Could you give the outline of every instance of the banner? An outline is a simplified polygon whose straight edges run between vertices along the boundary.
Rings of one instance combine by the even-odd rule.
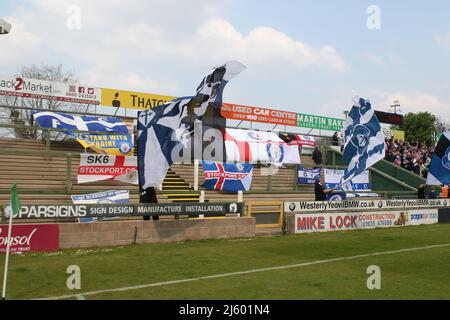
[[[12,76],[14,77],[0,77],[0,95],[21,97],[43,99],[47,100],[67,102],[89,104],[98,105],[101,101],[101,89],[99,88],[88,86],[84,86],[77,84],[73,84],[58,82],[52,82],[41,80]]]
[[[401,130],[390,129],[393,137],[395,141],[396,140],[401,141],[405,141],[405,132]]]
[[[193,203],[186,202],[184,203],[158,203],[136,204],[101,204],[57,205],[48,204],[38,205],[22,205],[16,219],[65,218],[77,218],[100,217],[125,217],[151,215],[159,215],[163,216],[172,215],[188,215],[191,217],[198,217],[199,215],[210,216],[224,216],[228,214],[243,214],[243,203],[232,202],[230,203]]]
[[[109,135],[77,133],[69,132],[68,135],[77,140],[85,149],[90,148],[100,154],[120,155],[125,156],[132,156],[134,152],[134,135],[119,135],[111,134]]]
[[[101,192],[82,195],[71,195],[71,197],[73,204],[129,204],[129,190],[111,190],[109,191]],[[89,217],[85,218],[79,218],[79,222],[92,222],[97,221],[97,217]]]
[[[136,157],[130,157],[106,155],[100,155],[80,154],[80,165],[78,168],[78,184],[85,183],[106,180],[112,180],[138,185],[138,178],[137,161]]]
[[[284,202],[284,208],[285,212],[301,212],[299,213],[308,212],[319,212],[338,211],[381,210],[404,210],[428,208],[445,208],[450,207],[450,203],[448,199],[412,199],[390,200],[357,200],[353,199],[351,200],[335,201],[331,202],[325,201],[310,201]]]
[[[123,204],[127,204],[129,201],[129,190],[109,190],[109,191],[80,195],[71,195],[72,202],[75,204],[108,204],[112,203]]]
[[[175,99],[176,97],[169,96],[156,94],[136,92],[130,91],[120,90],[114,89],[102,88],[102,95],[101,102],[102,106],[110,106],[118,108],[126,108],[139,109],[143,110],[153,108],[160,105],[164,104],[170,101]]]
[[[328,201],[339,201],[346,200],[347,196],[348,195],[344,192],[339,192],[341,193],[327,193],[326,196],[325,200]]]
[[[316,144],[314,137],[307,136],[303,135],[291,134],[285,133],[281,133],[280,132],[279,137],[290,146],[297,146],[305,148],[313,148],[317,145]]]
[[[430,224],[434,224],[438,223],[438,209],[432,209],[428,210],[424,209],[419,209],[421,210],[409,210],[408,213],[408,218],[407,225],[417,225]]]
[[[226,118],[229,119],[258,122],[282,125],[296,126],[296,113],[292,112],[276,110],[258,107],[249,106],[241,105],[236,104],[224,103],[221,108],[221,115]]]
[[[36,252],[55,251],[59,249],[59,224],[26,224],[22,225],[18,224],[14,224],[12,228],[12,232],[10,240],[11,245],[10,248],[11,252]],[[0,225],[0,253],[5,253],[7,244],[8,234],[8,225]]]
[[[320,167],[311,169],[305,168],[300,165],[297,166],[298,174],[298,183],[301,184],[315,184],[315,181],[320,179],[320,173],[321,169]]]
[[[339,132],[344,126],[344,119],[341,119],[321,116],[305,114],[297,113],[297,126],[302,127],[321,130],[326,130]]]
[[[253,169],[253,164],[231,164],[215,162],[202,161],[202,165],[205,179],[203,186],[205,189],[227,191],[231,192],[244,191],[249,191],[251,185]]]
[[[369,171],[365,169],[362,173],[343,184],[340,190],[349,191],[362,191],[371,192],[371,185],[369,179]],[[344,170],[337,170],[324,168],[324,180],[326,188],[330,189],[338,186],[344,174]]]
[[[404,211],[393,211],[389,212],[361,213],[358,212],[352,213],[340,213],[306,214],[295,214],[295,233],[325,232],[328,231],[353,230],[358,229],[370,229],[378,227],[391,227],[397,225],[402,225],[402,223],[406,214]]]
[[[112,117],[104,118],[89,116],[81,116],[45,111],[40,112],[31,112],[35,121],[40,127],[64,129],[70,131],[86,131],[109,132],[115,132],[121,134],[128,134],[128,129],[125,123],[121,119]]]
[[[434,150],[429,168],[429,171],[427,177],[426,184],[431,185],[446,185],[450,184],[450,131],[449,131],[442,134],[437,145]]]
[[[225,134],[226,158],[228,162],[249,162],[253,163],[258,161],[270,163],[276,165],[282,165],[283,163],[296,164],[300,164],[300,157],[298,147],[294,145],[289,146],[274,132],[258,131],[239,129],[226,129]]]
[[[389,128],[382,128],[382,131],[385,137],[389,139],[392,138],[395,140],[402,141],[406,140],[405,139],[405,132],[400,130],[397,130]]]
[[[423,210],[419,212],[411,211],[404,211],[366,212],[345,213],[301,214],[295,214],[295,228],[294,233],[305,233],[318,232],[337,231],[361,229],[368,229],[405,226],[427,224],[433,224],[438,223],[438,215],[437,210],[427,211]]]

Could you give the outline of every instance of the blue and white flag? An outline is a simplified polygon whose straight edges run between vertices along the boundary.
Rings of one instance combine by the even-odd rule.
[[[368,170],[363,171],[362,173],[354,177],[343,184],[339,184],[344,174],[344,170],[339,170],[324,168],[324,182],[327,189],[337,188],[337,190],[348,191],[357,191],[370,192],[371,188],[370,179]]]
[[[72,200],[73,204],[129,204],[129,190],[110,190],[108,191],[100,192],[88,194],[80,195],[71,195]],[[88,217],[86,218],[79,218],[79,222],[93,222],[99,219],[95,217]],[[102,219],[107,221],[107,218]]]
[[[104,118],[100,117],[71,115],[47,111],[40,112],[31,112],[36,122],[40,127],[64,129],[71,131],[83,131],[106,132],[111,132],[123,134],[128,134],[128,129],[125,123],[121,119],[110,117]]]
[[[343,184],[339,184],[344,174],[344,170],[338,170],[324,168],[324,180],[326,188],[330,189],[334,188],[338,190],[344,191],[344,193],[350,191],[359,193],[347,193],[345,198],[360,197],[378,197],[380,196],[376,193],[371,192],[371,185],[369,177],[369,171],[367,170],[349,180]]]
[[[345,122],[345,142],[343,158],[348,165],[340,182],[342,184],[363,172],[365,170],[384,158],[385,154],[384,136],[379,122],[369,101],[355,96],[353,106]]]
[[[326,196],[326,201],[339,201],[346,200],[347,196],[348,195],[344,192],[340,192],[338,193],[327,193]]]
[[[233,192],[250,190],[251,183],[252,179],[253,165],[246,163],[231,164],[215,162],[202,161],[202,166],[204,171],[205,179],[203,186],[205,189],[227,191]]]
[[[315,184],[315,181],[320,179],[320,167],[311,169],[302,167],[303,166],[299,165],[297,166],[298,174],[298,183],[301,184]]]
[[[166,175],[168,169],[173,163],[176,152],[180,146],[186,145],[188,137],[190,136],[193,122],[202,118],[208,108],[220,108],[222,104],[222,97],[223,89],[230,80],[245,68],[241,63],[234,61],[230,61],[223,65],[215,68],[205,77],[197,88],[195,96],[178,98],[165,104],[138,113],[138,153],[139,183],[143,190],[149,187],[159,187],[162,183]]]
[[[439,141],[435,148],[430,165],[426,184],[431,185],[446,185],[450,184],[450,131],[443,133]]]

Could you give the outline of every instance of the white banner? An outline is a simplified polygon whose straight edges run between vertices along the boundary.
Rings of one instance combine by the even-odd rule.
[[[137,160],[135,156],[131,157],[106,155],[80,154],[80,165],[78,169],[78,184],[106,180],[112,180],[138,185],[138,181]]]
[[[371,191],[371,187],[369,179],[369,171],[365,169],[362,173],[348,181],[342,185],[342,190],[347,191]],[[340,182],[344,174],[344,170],[338,170],[324,168],[324,180],[326,188],[330,189],[336,187]]]
[[[288,146],[275,132],[257,131],[238,129],[226,129],[225,140],[226,151],[227,157],[227,161],[244,162],[254,163],[258,161],[270,163],[277,165],[282,165],[283,163],[296,164],[300,164],[300,157],[298,147],[297,145]]]
[[[72,200],[73,204],[129,204],[129,190],[110,190],[108,191],[100,192],[88,194],[80,195],[71,195]],[[78,217],[79,222],[85,223],[98,221],[98,217]],[[103,220],[108,220],[112,218],[103,218]]]
[[[326,202],[328,201],[310,201],[284,202],[284,208],[285,212],[298,213],[320,212],[337,211],[349,211],[372,210],[381,210],[394,209],[399,210],[425,208],[445,208],[450,206],[449,199],[412,199],[390,200],[355,200],[334,201]]]
[[[408,210],[408,218],[407,225],[417,225],[430,224],[434,224],[438,223],[438,210],[436,209],[422,209],[418,210]]]
[[[96,87],[89,86],[85,86],[78,84],[73,84],[58,82],[52,82],[41,80],[12,76],[14,77],[0,77],[0,95],[21,97],[42,99],[49,100],[78,103],[98,105],[101,103],[101,89]]]
[[[108,191],[100,192],[88,194],[80,195],[71,195],[71,197],[73,204],[110,204],[114,203],[121,204],[129,204],[129,190],[110,190]]]
[[[302,233],[321,232],[347,230],[368,229],[407,226],[412,225],[431,224],[438,223],[438,215],[437,208],[433,210],[395,211],[369,212],[339,213],[309,214],[295,214],[295,220],[294,224],[295,228],[294,233]]]

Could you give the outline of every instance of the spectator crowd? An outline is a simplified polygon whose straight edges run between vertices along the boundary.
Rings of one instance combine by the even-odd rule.
[[[431,162],[431,158],[434,150],[434,147],[427,146],[426,144],[419,141],[411,142],[398,141],[391,138],[385,140],[386,144],[385,160],[425,178],[427,177],[428,170]]]

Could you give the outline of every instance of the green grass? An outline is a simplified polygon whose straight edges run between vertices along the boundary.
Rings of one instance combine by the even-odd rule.
[[[358,231],[322,233],[264,238],[193,241],[178,243],[152,244],[100,249],[66,250],[57,253],[16,255],[11,256],[8,289],[8,299],[34,299],[146,284],[262,268],[296,264],[321,260],[446,243],[450,243],[450,223],[427,226],[392,228]],[[339,261],[288,269],[268,271],[131,290],[85,296],[89,299],[284,299],[450,299],[450,246]],[[66,288],[66,270],[69,265],[78,265],[81,269],[81,290],[70,290]],[[381,269],[381,290],[368,290],[366,286],[368,276],[366,272],[368,265],[378,265]],[[0,270],[3,276],[4,255],[2,256]]]

